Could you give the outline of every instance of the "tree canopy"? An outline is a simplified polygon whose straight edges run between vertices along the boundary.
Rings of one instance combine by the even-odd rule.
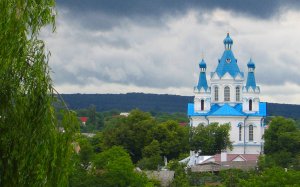
[[[110,147],[116,145],[124,147],[129,153],[134,163],[135,163],[141,159],[143,155],[143,151],[145,147],[150,145],[153,140],[157,140],[159,144],[160,157],[165,156],[169,159],[177,158],[181,154],[179,153],[188,152],[189,148],[188,139],[188,128],[180,126],[178,122],[172,121],[168,121],[163,123],[159,123],[148,113],[143,112],[139,110],[133,110],[127,118],[120,119],[114,127],[103,130],[103,145],[106,147]]]
[[[218,123],[212,123],[206,126],[202,124],[196,127],[191,130],[191,138],[190,142],[191,146],[191,150],[198,151],[200,151],[201,156],[202,155],[213,155],[217,153],[219,153],[227,148],[232,148],[232,144],[229,137],[230,125],[228,124],[219,125]]]
[[[56,13],[54,0],[29,0],[25,1],[19,0],[0,0],[0,62],[1,66],[0,71],[0,143],[0,186],[63,186],[67,185],[71,162],[73,134],[76,130],[77,118],[70,112],[63,112],[62,118],[58,121],[56,117],[56,113],[53,105],[56,100],[52,83],[49,73],[49,68],[48,64],[49,56],[45,51],[45,46],[43,41],[38,38],[40,30],[45,26],[50,24],[54,30],[55,26],[55,17]]]
[[[264,136],[265,142],[264,150],[265,150],[266,157],[263,159],[261,164],[281,166],[282,167],[287,167],[291,166],[295,167],[299,167],[300,145],[300,130],[298,129],[294,120],[281,117],[276,117],[271,120],[268,128],[265,132]]]

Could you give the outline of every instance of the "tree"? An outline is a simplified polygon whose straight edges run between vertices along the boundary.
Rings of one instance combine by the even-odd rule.
[[[77,119],[73,113],[69,112],[64,112],[64,116],[58,121],[55,116],[55,109],[53,105],[56,100],[51,80],[49,73],[48,60],[49,55],[45,54],[45,46],[43,41],[38,38],[41,28],[49,24],[55,28],[55,0],[29,0],[25,1],[17,0],[1,0],[0,5],[0,39],[1,43],[0,50],[0,99],[1,103],[0,108],[0,186],[66,186],[71,168],[71,162],[73,134],[76,130]]]
[[[94,155],[94,151],[92,146],[88,138],[83,136],[76,141],[79,143],[80,149],[79,154],[78,152],[80,163],[82,164],[80,164],[84,169],[88,169],[89,166],[91,166],[91,160],[92,160]]]
[[[201,150],[200,154],[203,155],[213,155],[217,153],[219,153],[227,148],[232,148],[232,143],[230,142],[229,135],[230,125],[228,124],[219,125],[218,123],[212,123],[206,126],[202,124],[201,124],[197,127],[196,127],[191,130],[191,139],[190,143],[191,145],[191,149],[195,151],[199,151]]]
[[[150,143],[152,138],[150,135],[151,130],[156,123],[149,113],[147,113],[137,110],[133,110],[128,117],[119,122],[114,128],[109,128],[103,132],[104,138],[104,145],[108,148],[115,146],[121,146],[127,150],[128,150],[133,161],[135,163],[142,158],[142,151],[144,147]]]
[[[151,133],[151,137],[159,141],[162,153],[162,156],[166,156],[169,160],[177,158],[180,154],[185,153],[189,151],[189,135],[188,128],[180,126],[177,121],[170,120],[163,123],[156,125],[150,133]]]
[[[159,142],[157,140],[153,140],[149,145],[145,146],[142,152],[143,158],[139,161],[137,165],[142,169],[155,170],[159,167],[158,166],[163,164],[162,159],[161,153],[160,146]]]
[[[101,132],[97,132],[95,136],[92,137],[90,141],[95,153],[99,153],[102,152],[104,146],[103,143],[103,133]]]
[[[264,135],[265,143],[264,149],[266,154],[264,162],[266,166],[277,165],[275,166],[288,167],[295,164],[293,162],[297,162],[297,158],[300,154],[300,132],[297,128],[294,120],[290,119],[286,119],[282,117],[276,117],[271,120],[268,130],[266,130]]]
[[[134,171],[134,166],[131,160],[129,155],[123,148],[114,146],[110,149],[98,154],[95,160],[96,173],[97,177],[97,186],[109,187],[122,186],[142,187],[143,186],[153,186],[148,181],[145,175],[138,173]]]
[[[300,184],[300,179],[299,181],[300,176],[300,172],[298,171],[290,170],[286,171],[282,168],[278,168],[274,167],[276,168],[271,168],[264,171],[259,175],[255,175],[255,174],[251,176],[247,179],[241,179],[238,186],[249,187],[263,186],[265,187],[284,186],[299,186]]]
[[[104,147],[109,148],[115,145],[120,146],[126,149],[129,153],[134,163],[135,163],[142,159],[143,155],[143,149],[150,144],[154,140],[158,140],[160,153],[155,153],[156,155],[160,154],[161,157],[165,156],[169,159],[177,158],[181,153],[185,153],[189,151],[188,134],[188,128],[180,126],[177,121],[167,121],[163,123],[158,124],[156,120],[148,113],[143,112],[138,110],[133,110],[128,117],[121,120],[112,128],[106,128],[103,133],[103,143]]]
[[[171,170],[175,171],[174,178],[170,186],[173,187],[189,187],[189,181],[188,176],[185,170],[186,165],[175,161],[176,162],[170,162],[170,164],[168,165],[170,169]]]

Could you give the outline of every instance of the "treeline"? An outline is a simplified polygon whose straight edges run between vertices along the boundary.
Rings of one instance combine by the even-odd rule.
[[[62,94],[62,96],[70,108],[75,110],[80,109],[87,108],[91,105],[95,105],[96,111],[100,112],[105,111],[116,109],[120,111],[129,111],[137,108],[143,111],[154,112],[165,112],[172,113],[177,112],[186,113],[187,109],[187,103],[193,102],[193,96],[163,95],[154,94],[134,93],[128,93],[126,94]],[[267,116],[281,116],[296,119],[300,119],[300,105],[299,105],[269,103],[267,105]]]

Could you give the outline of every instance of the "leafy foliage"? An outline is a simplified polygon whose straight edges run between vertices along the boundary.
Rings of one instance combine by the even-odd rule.
[[[177,122],[173,121],[168,121],[164,123],[158,123],[149,113],[145,113],[141,111],[137,110],[133,110],[127,118],[123,118],[118,121],[118,124],[112,126],[115,127],[105,129],[103,133],[103,138],[104,146],[108,148],[117,145],[124,147],[129,152],[134,163],[138,161],[143,157],[143,153],[144,148],[150,144],[153,140],[157,140],[159,144],[159,152],[160,153],[156,153],[158,162],[158,154],[160,154],[160,157],[166,156],[169,159],[177,158],[182,152],[186,152],[189,150],[188,141],[188,128],[180,126]]]
[[[101,130],[104,128],[104,116],[102,113],[96,112],[96,108],[95,105],[90,105],[87,109],[83,109],[77,110],[77,115],[80,117],[87,117],[88,119],[85,125],[81,125],[81,132],[93,132]]]
[[[17,0],[2,0],[0,3],[0,39],[1,43],[0,50],[0,99],[1,103],[0,108],[0,130],[1,134],[0,139],[0,186],[66,186],[68,181],[68,175],[71,169],[71,162],[73,134],[76,130],[77,120],[74,114],[70,112],[64,112],[59,122],[56,118],[53,105],[56,100],[53,90],[51,79],[49,74],[48,57],[45,53],[45,46],[43,41],[38,39],[39,31],[45,26],[50,24],[55,28],[55,0],[29,0],[25,1]]]
[[[201,150],[200,154],[205,155],[213,155],[217,153],[219,153],[227,148],[232,148],[232,144],[230,141],[229,137],[230,125],[228,124],[219,125],[218,123],[211,123],[210,125],[206,126],[205,126],[201,124],[197,127],[192,129],[191,136],[191,150],[197,151]]]
[[[277,117],[272,119],[268,129],[266,130],[264,135],[265,143],[265,151],[266,155],[263,159],[263,163],[267,166],[274,166],[288,167],[296,164],[297,158],[300,154],[300,130],[296,126],[295,121],[290,119],[286,119],[282,117]]]
[[[133,186],[140,187],[144,186],[148,183],[145,175],[134,172],[134,166],[128,154],[123,148],[119,147],[112,147],[112,148],[97,155],[95,162],[97,177],[100,182],[99,185],[104,187],[125,186]]]
[[[139,167],[142,169],[156,170],[158,167],[158,166],[163,164],[162,161],[160,146],[159,142],[157,140],[153,140],[150,144],[144,147],[142,153],[143,158],[137,163],[138,167]]]
[[[299,186],[300,182],[299,178],[300,176],[300,172],[298,171],[290,170],[286,171],[282,168],[281,168],[273,167],[275,168],[271,168],[264,171],[259,175],[252,175],[249,179],[245,180],[244,179],[240,180],[239,185],[239,186],[248,187],[256,187],[262,186],[266,187],[283,186]]]
[[[74,187],[79,186],[96,186],[100,187],[129,186],[137,187],[148,186],[153,186],[152,182],[150,182],[144,174],[134,171],[134,166],[129,155],[122,147],[118,147],[114,146],[111,148],[102,152],[95,154],[90,147],[89,142],[91,139],[84,137],[79,137],[78,141],[80,145],[81,149],[78,155],[76,153],[74,156],[76,167],[70,179],[70,186]]]
[[[189,179],[187,174],[185,170],[185,165],[178,162],[170,162],[169,167],[171,170],[175,171],[174,181],[173,179],[171,186],[172,187],[189,187]]]

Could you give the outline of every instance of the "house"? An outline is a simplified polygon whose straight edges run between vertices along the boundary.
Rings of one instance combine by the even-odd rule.
[[[186,163],[188,168],[190,168],[192,172],[219,172],[217,171],[233,168],[245,170],[254,169],[257,167],[257,163],[259,156],[260,155],[254,154],[227,154],[227,152],[222,152],[221,154],[211,155],[213,156],[206,155],[202,155],[196,154],[189,157],[180,161],[180,163]]]

